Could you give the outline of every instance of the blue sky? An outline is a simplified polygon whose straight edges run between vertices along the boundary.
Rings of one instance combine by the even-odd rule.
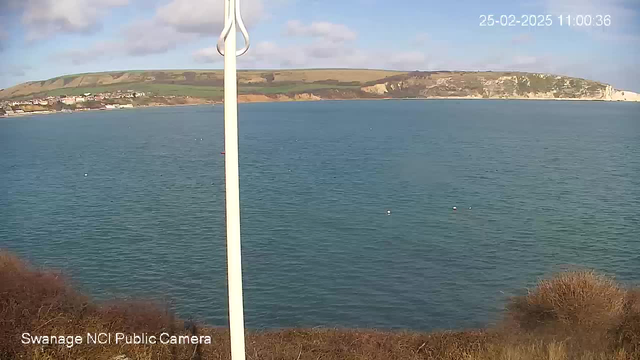
[[[241,68],[304,68],[315,67],[376,68],[406,70],[510,70],[554,73],[603,81],[617,88],[640,92],[640,0],[468,0],[446,1],[412,0],[242,0],[243,13],[252,38],[252,49],[238,61]],[[215,44],[223,23],[223,0],[0,0],[0,89],[26,81],[41,80],[72,73],[140,69],[220,69],[223,60],[215,51]],[[482,14],[496,17],[513,14],[518,21],[523,14],[552,15],[553,25],[546,27],[500,26],[480,27],[480,18]],[[558,18],[560,14],[573,16],[590,15],[594,24],[598,15],[610,15],[611,26],[561,26]]]

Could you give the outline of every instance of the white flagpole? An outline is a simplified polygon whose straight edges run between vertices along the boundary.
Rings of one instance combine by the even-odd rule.
[[[230,338],[232,360],[245,360],[245,350],[241,252],[239,185],[239,176],[237,106],[237,71],[236,56],[242,55],[248,50],[249,40],[247,32],[239,12],[239,0],[225,0],[225,28],[221,37],[224,42],[224,52],[221,51],[218,43],[218,50],[224,57],[224,128],[225,150],[225,179],[226,201],[227,251]],[[237,24],[245,37],[245,48],[236,53],[236,26]]]

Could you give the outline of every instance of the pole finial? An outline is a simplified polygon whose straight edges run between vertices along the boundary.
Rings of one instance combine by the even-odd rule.
[[[236,23],[242,34],[245,40],[245,46],[241,49],[236,52],[237,57],[244,55],[249,50],[250,44],[250,38],[247,30],[244,23],[241,15],[240,4],[240,0],[235,0],[235,7],[229,6],[225,7],[228,9],[227,14],[225,14],[225,26],[220,36],[216,45],[217,51],[221,54],[219,55],[225,56],[224,49],[222,49],[220,45],[224,43],[227,37],[232,30],[235,30]],[[225,0],[225,2],[229,2],[229,0]]]

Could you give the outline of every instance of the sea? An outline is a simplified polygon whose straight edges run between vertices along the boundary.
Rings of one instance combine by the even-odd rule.
[[[594,269],[627,285],[640,284],[640,104],[603,102],[467,100],[392,100],[243,104],[239,105],[239,134],[243,278],[246,327],[256,329],[311,327],[431,330],[481,328],[500,322],[509,298],[523,294],[540,279],[565,270]],[[132,298],[160,302],[169,306],[181,317],[214,326],[227,326],[223,109],[220,105],[87,112],[0,119],[0,247],[15,253],[38,267],[58,269],[79,289],[99,301]]]

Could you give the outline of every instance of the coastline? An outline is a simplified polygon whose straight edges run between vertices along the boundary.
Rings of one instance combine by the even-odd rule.
[[[260,101],[262,100],[256,100],[250,101],[239,99],[238,103],[266,103],[289,102],[310,102],[333,101],[387,101],[391,100],[412,101],[454,100],[504,100],[508,101],[512,100],[523,101],[550,101],[597,102],[618,103],[622,102],[627,103],[638,103],[640,101],[620,100],[610,100],[586,98],[535,98],[515,97],[505,98],[493,97],[489,98],[473,97],[439,97],[417,98],[402,98],[384,97],[382,98],[331,98],[327,99],[323,98],[317,99],[286,99],[288,100],[275,99]]]
[[[557,101],[586,102],[637,103],[640,101],[626,100],[612,100],[588,98],[545,98],[539,97],[535,98],[523,97],[491,97],[487,98],[479,97],[426,97],[404,98],[382,97],[358,98],[324,98],[307,96],[300,98],[279,96],[277,97],[270,97],[262,95],[249,94],[239,95],[238,102],[242,104],[257,103],[276,103],[299,102],[343,101],[387,101],[391,100],[412,101],[455,100],[496,100],[539,101]],[[117,108],[113,109],[103,108],[92,109],[88,108],[66,111],[40,111],[28,112],[0,115],[0,118],[13,118],[40,115],[63,114],[80,113],[90,111],[111,111],[150,108],[175,107],[201,106],[205,105],[219,106],[224,103],[215,101],[200,99],[196,99],[203,102],[183,104],[161,104],[143,105],[124,108]]]
[[[214,106],[222,104],[220,103],[193,103],[189,104],[160,104],[148,105],[136,106],[124,108],[119,108],[109,109],[105,108],[91,109],[83,109],[67,111],[45,111],[27,112],[8,115],[0,115],[0,118],[17,118],[40,115],[67,114],[101,111],[116,111],[131,110],[149,108],[172,107],[180,107],[197,106],[210,105]]]

